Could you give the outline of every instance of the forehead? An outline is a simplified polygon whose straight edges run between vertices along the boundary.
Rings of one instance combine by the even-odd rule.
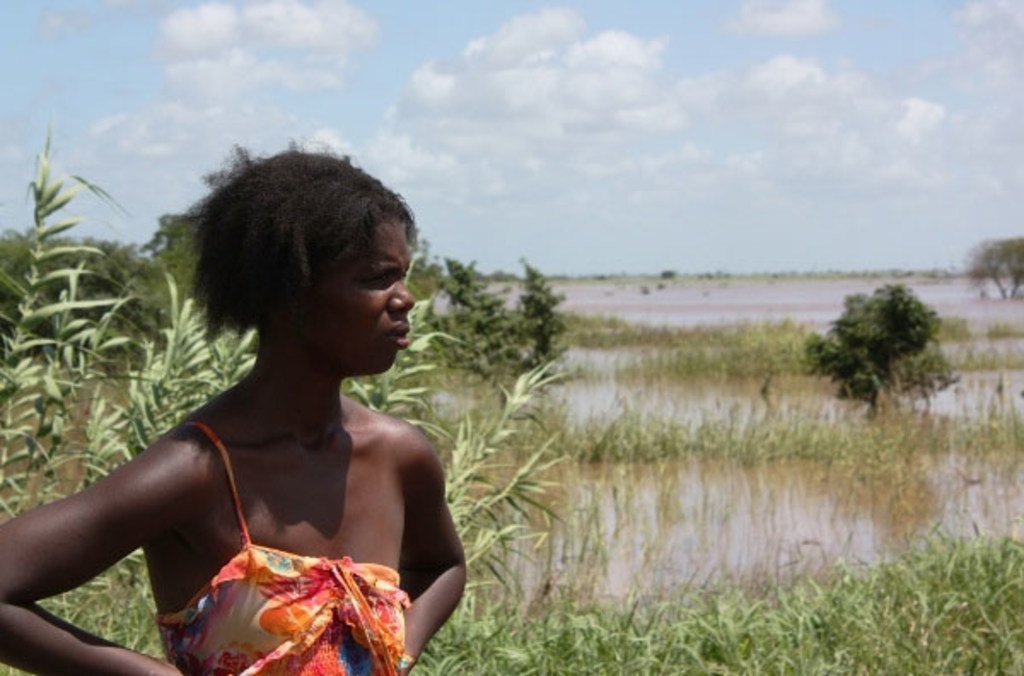
[[[403,223],[394,220],[390,220],[379,224],[375,229],[370,244],[369,248],[374,249],[380,252],[404,250],[408,251],[409,246],[406,227]]]
[[[405,225],[395,221],[387,221],[375,227],[369,241],[338,257],[325,263],[320,269],[320,275],[347,270],[353,270],[392,264],[396,264],[402,267],[408,266],[411,256]]]

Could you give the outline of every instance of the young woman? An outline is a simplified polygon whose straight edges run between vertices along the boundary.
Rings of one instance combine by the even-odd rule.
[[[413,426],[364,407],[338,393],[343,378],[383,372],[408,343],[408,314],[415,301],[405,284],[414,218],[401,198],[344,158],[293,150],[258,160],[239,150],[227,170],[210,178],[212,192],[191,210],[199,248],[195,293],[204,306],[211,329],[259,330],[256,366],[241,382],[204,405],[135,459],[81,493],[26,513],[0,526],[0,660],[32,672],[68,674],[394,674],[408,672],[421,649],[456,607],[465,584],[465,558],[445,502],[443,470],[428,440]],[[41,609],[36,601],[80,585],[140,546],[145,550],[167,662],[153,659],[83,632]]]

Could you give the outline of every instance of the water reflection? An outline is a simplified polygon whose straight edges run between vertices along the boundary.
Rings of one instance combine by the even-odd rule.
[[[1009,533],[1024,513],[1024,473],[1018,463],[951,456],[915,458],[874,476],[852,467],[805,462],[782,462],[750,468],[729,463],[699,461],[644,465],[598,465],[565,467],[555,509],[564,516],[532,563],[523,567],[520,578],[531,593],[572,593],[575,597],[620,598],[631,594],[650,595],[729,582],[760,583],[820,572],[838,561],[869,563],[903,548],[916,539],[933,532],[961,536],[982,532]]]

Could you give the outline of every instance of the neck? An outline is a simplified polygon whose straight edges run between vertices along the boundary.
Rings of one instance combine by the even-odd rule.
[[[345,422],[340,396],[341,377],[318,370],[299,354],[292,354],[261,342],[253,370],[237,385],[236,392],[244,398],[252,416],[266,425],[292,435],[305,446],[316,446]]]

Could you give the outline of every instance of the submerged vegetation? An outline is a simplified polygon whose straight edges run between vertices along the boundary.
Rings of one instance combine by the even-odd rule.
[[[636,325],[609,317],[567,316],[557,311],[559,296],[529,266],[518,306],[510,306],[465,267],[452,267],[461,282],[434,266],[430,285],[455,294],[453,313],[433,314],[424,302],[414,319],[419,335],[390,373],[345,384],[349,394],[377,409],[413,418],[434,440],[448,472],[448,499],[471,563],[471,589],[461,608],[433,642],[414,673],[901,673],[1018,672],[1024,670],[1024,548],[1004,531],[964,542],[959,532],[920,541],[939,499],[923,499],[911,487],[929,483],[921,468],[954,459],[965,462],[964,486],[978,485],[981,466],[996,457],[993,472],[1021,471],[1024,421],[1001,378],[998,396],[970,416],[929,415],[925,410],[893,410],[871,417],[849,402],[822,409],[824,383],[812,376],[804,345],[815,333],[792,321],[687,329]],[[57,219],[79,189],[51,177],[46,149],[39,157],[33,226],[23,239],[28,254],[16,273],[1,277],[10,301],[4,306],[0,412],[4,415],[0,453],[0,519],[56,499],[103,477],[175,424],[191,407],[236,380],[252,365],[255,336],[226,335],[211,342],[186,289],[166,279],[163,299],[144,322],[123,323],[132,303],[124,287],[97,287],[86,284],[103,249],[66,238],[75,219]],[[879,564],[832,564],[813,575],[766,576],[703,583],[685,572],[652,565],[629,570],[617,588],[593,589],[616,562],[609,532],[627,530],[641,542],[637,558],[647,557],[647,542],[665,538],[637,507],[652,494],[660,509],[691,532],[712,532],[720,524],[700,505],[684,511],[682,489],[668,481],[650,481],[676,464],[696,463],[725,473],[804,462],[849,477],[856,491],[913,502],[923,515],[898,546],[877,553]],[[46,601],[47,609],[124,645],[158,655],[154,610],[140,551],[83,587]],[[638,406],[617,406],[612,415],[577,418],[568,412],[558,387],[608,382],[648,389],[707,381],[738,388],[749,401],[717,415],[667,416]],[[976,336],[965,321],[945,320],[938,334],[954,367],[1004,369],[1024,362],[1019,350],[976,348],[972,340],[1014,340],[1024,336],[1024,326],[994,325]],[[182,264],[178,221],[166,220],[166,241],[154,246],[174,274]],[[568,361],[557,361],[565,346],[626,356],[604,371],[570,353]],[[581,508],[568,501],[596,467],[610,476]],[[441,394],[467,393],[467,400],[447,407]],[[657,584],[645,585],[627,575],[658,575]],[[827,496],[838,484],[817,480],[817,490]],[[570,364],[570,377],[558,373],[557,364]],[[724,511],[743,509],[741,496]]]

